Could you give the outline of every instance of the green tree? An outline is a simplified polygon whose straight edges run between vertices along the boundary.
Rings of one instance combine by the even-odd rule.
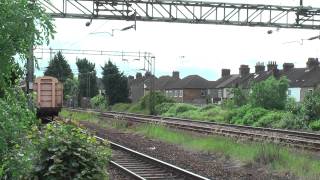
[[[320,91],[319,89],[312,92],[307,93],[303,100],[302,105],[302,111],[305,116],[306,119],[309,120],[320,120]]]
[[[244,89],[240,88],[235,88],[232,90],[233,96],[233,101],[236,106],[242,106],[248,103],[248,94]]]
[[[44,75],[49,76],[56,77],[60,82],[64,83],[68,78],[72,78],[73,76],[72,70],[71,70],[70,66],[63,55],[62,54],[60,50],[49,63],[49,65],[46,70],[44,74]]]
[[[46,14],[44,9],[40,5],[38,1],[32,2],[28,0],[0,0],[0,65],[0,98],[3,94],[4,88],[9,87],[15,84],[16,80],[22,74],[20,68],[17,63],[14,57],[15,55],[19,55],[19,59],[22,59],[22,62],[25,62],[26,58],[29,57],[30,47],[37,45],[41,45],[49,42],[49,39],[53,37],[54,27],[52,22],[52,18]]]
[[[79,82],[77,78],[68,78],[64,83],[64,99],[66,100],[75,99],[75,96],[76,98],[79,92]]]
[[[284,77],[282,77],[278,80],[273,77],[271,77],[266,80],[253,85],[251,94],[250,95],[250,103],[255,107],[262,107],[268,109],[279,109],[281,110],[285,108],[285,106],[287,98],[287,92],[289,85],[289,84],[288,80]]]
[[[115,65],[110,61],[109,61],[102,67],[103,73],[102,71],[103,78],[102,76],[102,81],[104,85],[106,96],[107,94],[109,104],[112,105],[116,103],[124,102],[128,102],[129,91],[128,86],[128,82],[127,77],[123,75],[125,74],[119,72],[118,67]]]
[[[89,97],[91,98],[98,94],[97,81],[96,73],[95,68],[95,64],[90,62],[85,58],[83,59],[77,59],[76,64],[78,68],[79,73],[78,77],[79,81],[79,97]]]

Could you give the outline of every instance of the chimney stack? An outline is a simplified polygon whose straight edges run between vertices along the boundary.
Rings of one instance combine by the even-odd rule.
[[[263,62],[258,62],[257,64],[256,62],[255,71],[256,75],[257,74],[261,73],[265,71],[265,66]]]
[[[225,77],[230,76],[230,69],[222,69],[221,74],[222,77]]]
[[[307,68],[310,69],[315,67],[319,67],[319,63],[318,58],[308,58],[307,64]]]
[[[239,70],[240,77],[243,77],[249,75],[250,71],[250,69],[248,65],[241,65],[239,69]]]
[[[179,73],[179,71],[173,71],[172,73],[172,77],[178,79],[180,78]]]
[[[268,61],[267,70],[267,71],[276,70],[277,69],[277,65],[276,61],[270,61],[269,63]]]
[[[292,63],[284,63],[283,66],[283,71],[286,72],[287,72],[294,68],[294,64]]]
[[[134,76],[130,75],[128,76],[128,80],[131,80],[129,81],[134,80]]]
[[[142,74],[140,73],[136,73],[136,79],[140,79],[138,80],[142,79]]]

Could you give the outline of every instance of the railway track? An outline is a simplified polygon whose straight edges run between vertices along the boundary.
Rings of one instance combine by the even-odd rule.
[[[291,146],[296,147],[318,151],[320,151],[320,134],[316,133],[297,131],[277,129],[267,128],[263,128],[247,126],[219,123],[202,121],[198,121],[187,119],[167,117],[156,116],[119,112],[110,112],[102,112],[100,115],[104,117],[115,118],[123,118],[127,120],[143,123],[159,123],[164,124],[170,127],[173,127],[185,130],[208,134],[214,134],[226,136],[246,138],[251,140],[264,141],[274,142]],[[97,113],[101,113],[99,111],[80,109],[70,109],[76,111],[88,111]]]
[[[117,168],[131,176],[135,179],[144,180],[161,180],[159,179],[168,180],[209,180],[209,179],[180,168],[171,164],[167,163],[144,154],[133,150],[118,144],[111,142],[110,143],[112,151],[112,158],[109,164]],[[101,138],[96,136],[97,139],[104,140]]]

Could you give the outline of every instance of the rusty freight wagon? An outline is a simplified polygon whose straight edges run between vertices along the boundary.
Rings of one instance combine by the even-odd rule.
[[[50,117],[57,116],[60,111],[62,107],[63,101],[63,85],[56,78],[48,76],[42,76],[44,77],[39,77],[35,80],[33,88],[36,95],[35,100],[37,108],[37,116],[40,117]]]

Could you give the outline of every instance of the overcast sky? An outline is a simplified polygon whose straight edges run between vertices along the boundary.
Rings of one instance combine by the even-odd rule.
[[[110,32],[114,29],[120,29],[124,27],[132,25],[132,22],[124,21],[98,20],[93,20],[92,25],[86,28],[85,23],[89,20],[69,19],[56,19],[55,22],[57,34],[48,47],[55,48],[119,51],[132,51],[151,52],[156,58],[156,76],[171,74],[172,70],[179,70],[182,77],[193,74],[197,74],[209,80],[214,80],[220,77],[221,68],[227,68],[231,69],[231,73],[238,73],[238,69],[241,64],[249,64],[253,73],[255,63],[260,62],[277,61],[281,69],[284,62],[294,62],[296,67],[304,67],[308,57],[320,57],[320,40],[304,41],[300,40],[319,35],[319,31],[311,30],[283,29],[252,27],[247,27],[216,25],[182,24],[172,23],[148,22],[137,22],[137,30],[119,31],[115,31],[113,37],[107,34],[89,34],[93,32]],[[109,59],[118,65],[121,71],[128,75],[134,75],[139,69],[143,68],[143,63],[129,59],[129,61],[123,61],[119,58],[106,56],[74,55],[65,55],[75,73],[77,69],[75,65],[76,57],[82,58],[85,57],[96,64],[96,68],[100,77],[101,67]],[[299,0],[285,0],[281,1],[275,0],[264,1],[253,0],[245,2],[251,3],[288,5],[295,6],[299,4]],[[36,55],[39,59],[40,69],[35,73],[40,76],[48,63],[49,55],[38,53]],[[305,5],[311,5],[315,7],[320,7],[320,3],[313,0],[305,1]],[[242,2],[238,0],[229,0],[223,2]],[[273,30],[273,34],[266,34],[269,29]]]

